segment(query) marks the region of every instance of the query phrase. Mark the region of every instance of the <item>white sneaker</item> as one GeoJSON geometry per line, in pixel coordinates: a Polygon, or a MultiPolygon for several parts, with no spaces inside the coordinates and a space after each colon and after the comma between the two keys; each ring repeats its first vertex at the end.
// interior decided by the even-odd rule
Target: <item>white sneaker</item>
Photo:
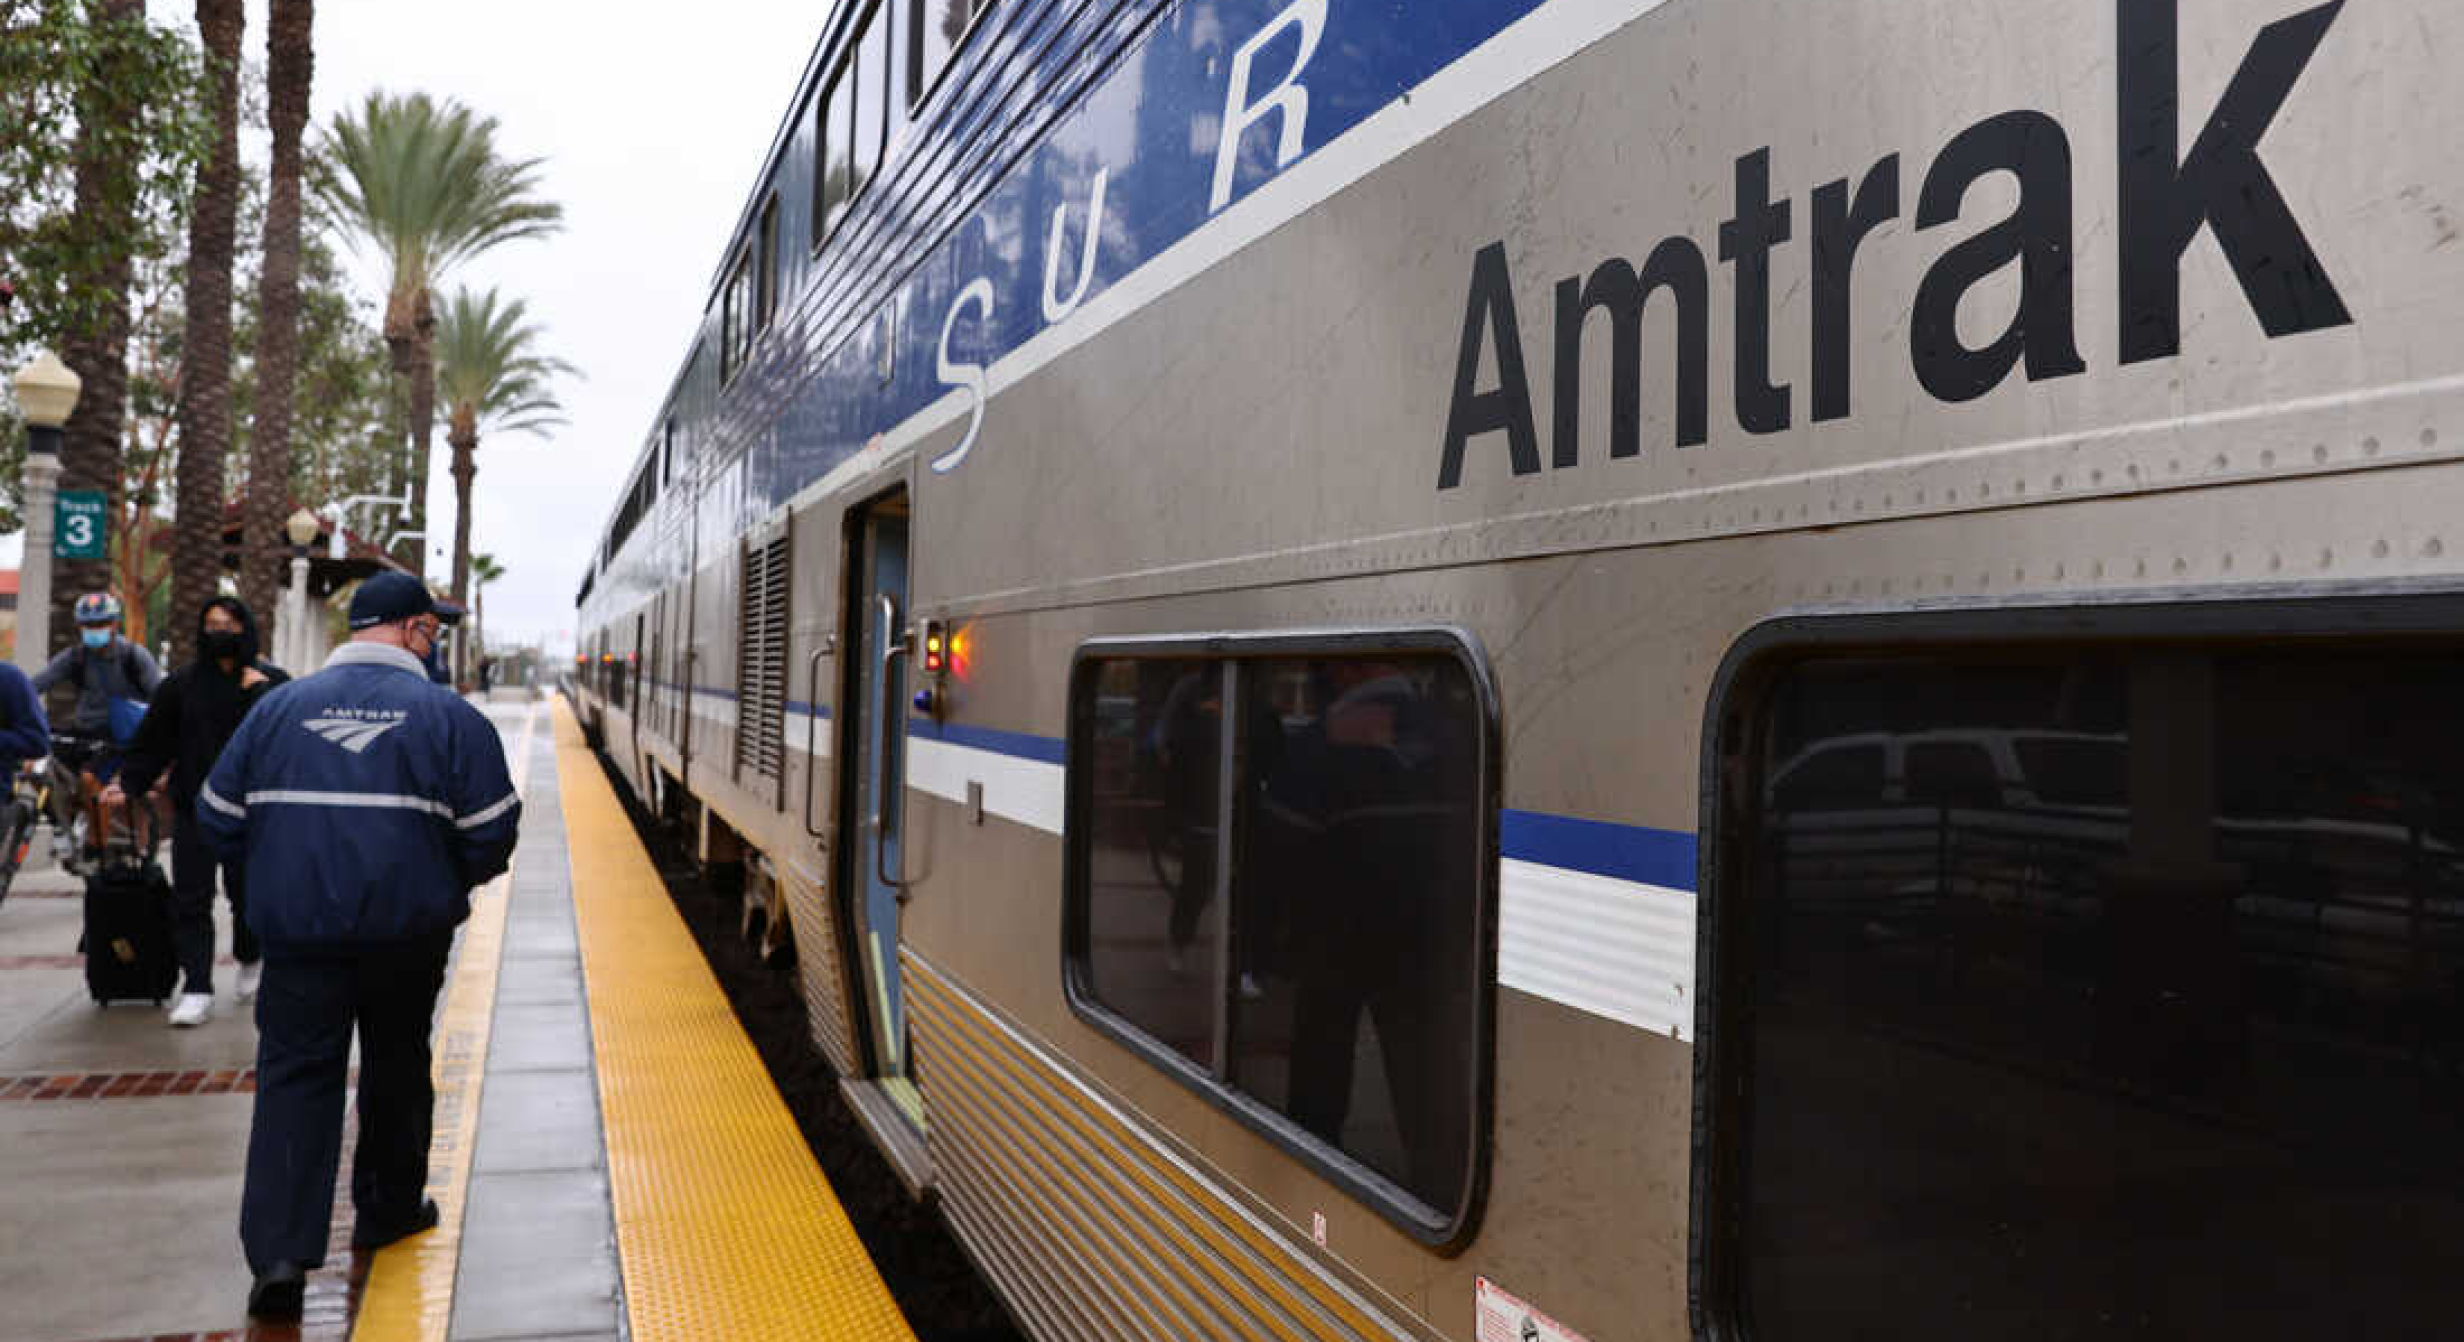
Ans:
{"type": "Polygon", "coordinates": [[[192,1027],[204,1024],[212,1017],[213,996],[203,993],[182,993],[169,1013],[169,1024],[174,1027],[192,1027]]]}
{"type": "Polygon", "coordinates": [[[1245,1001],[1260,1001],[1266,996],[1266,991],[1256,978],[1250,973],[1245,972],[1239,975],[1237,989],[1239,997],[1245,1001]]]}
{"type": "Polygon", "coordinates": [[[237,971],[235,993],[237,1000],[243,1002],[252,1001],[257,994],[262,972],[262,966],[260,962],[240,965],[237,971]]]}

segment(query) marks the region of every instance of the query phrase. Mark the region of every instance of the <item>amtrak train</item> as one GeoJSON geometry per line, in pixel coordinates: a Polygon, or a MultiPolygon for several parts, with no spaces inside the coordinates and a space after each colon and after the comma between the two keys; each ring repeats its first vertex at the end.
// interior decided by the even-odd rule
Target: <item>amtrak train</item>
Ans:
{"type": "Polygon", "coordinates": [[[863,1126],[1036,1339],[2434,1338],[2464,1307],[2464,428],[2464,8],[2437,0],[844,0],[832,6],[579,588],[578,710],[626,784],[747,882],[863,1126]]]}

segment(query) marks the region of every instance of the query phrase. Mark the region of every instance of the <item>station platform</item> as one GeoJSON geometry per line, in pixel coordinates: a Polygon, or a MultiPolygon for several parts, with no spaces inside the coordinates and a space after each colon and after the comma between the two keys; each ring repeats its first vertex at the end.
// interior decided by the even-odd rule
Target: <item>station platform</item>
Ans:
{"type": "Polygon", "coordinates": [[[0,907],[0,1300],[0,1342],[151,1342],[289,1338],[416,1342],[618,1339],[913,1338],[562,702],[481,704],[503,736],[526,809],[512,871],[474,895],[474,913],[459,935],[435,1022],[436,1124],[428,1191],[443,1213],[440,1227],[371,1255],[351,1253],[347,1153],[328,1260],[310,1279],[305,1318],[296,1327],[252,1324],[236,1222],[254,1082],[251,1007],[235,1001],[225,905],[212,1021],[180,1030],[147,1004],[94,1006],[75,950],[82,913],[76,880],[30,863],[0,907]]]}

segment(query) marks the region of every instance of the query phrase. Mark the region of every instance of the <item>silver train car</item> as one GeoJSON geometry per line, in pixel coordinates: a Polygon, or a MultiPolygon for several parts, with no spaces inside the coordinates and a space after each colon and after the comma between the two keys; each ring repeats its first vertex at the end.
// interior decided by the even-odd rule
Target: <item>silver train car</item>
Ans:
{"type": "Polygon", "coordinates": [[[580,711],[631,788],[748,876],[856,1112],[1037,1339],[1670,1339],[2450,1336],[2464,1295],[2464,526],[2463,8],[2433,0],[1664,0],[883,0],[835,5],[580,592],[580,711]]]}

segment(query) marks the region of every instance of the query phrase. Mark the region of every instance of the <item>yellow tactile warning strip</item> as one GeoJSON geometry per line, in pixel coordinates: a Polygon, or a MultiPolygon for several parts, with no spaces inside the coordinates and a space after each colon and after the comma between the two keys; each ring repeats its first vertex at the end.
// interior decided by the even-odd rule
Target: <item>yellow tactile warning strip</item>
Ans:
{"type": "MultiPolygon", "coordinates": [[[[441,1214],[437,1230],[399,1242],[374,1256],[359,1304],[352,1342],[444,1342],[450,1325],[462,1226],[476,1134],[510,888],[510,872],[485,886],[475,898],[435,1030],[433,1062],[435,1128],[431,1146],[429,1188],[441,1214]]],[[[541,714],[535,710],[526,716],[519,742],[508,753],[516,792],[525,791],[532,742],[541,714]]]]}
{"type": "Polygon", "coordinates": [[[555,708],[555,742],[593,1037],[622,1279],[633,1342],[841,1338],[878,1342],[915,1338],[851,1226],[666,891],[565,704],[555,708]]]}

